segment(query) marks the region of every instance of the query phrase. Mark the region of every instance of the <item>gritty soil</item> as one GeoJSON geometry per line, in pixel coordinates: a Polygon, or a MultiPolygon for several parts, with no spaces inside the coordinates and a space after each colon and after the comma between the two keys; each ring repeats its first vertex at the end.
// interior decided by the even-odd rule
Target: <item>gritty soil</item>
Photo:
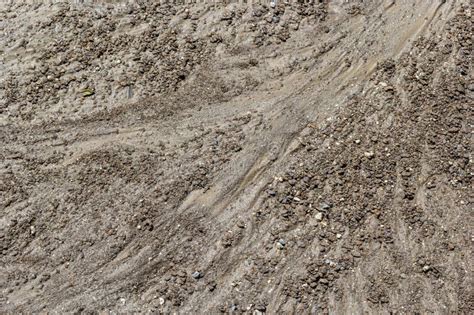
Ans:
{"type": "Polygon", "coordinates": [[[0,313],[64,313],[295,314],[470,314],[474,313],[473,268],[472,158],[473,144],[472,9],[469,1],[323,1],[301,4],[294,1],[267,3],[161,4],[157,2],[79,1],[29,4],[13,1],[0,3],[0,313]]]}

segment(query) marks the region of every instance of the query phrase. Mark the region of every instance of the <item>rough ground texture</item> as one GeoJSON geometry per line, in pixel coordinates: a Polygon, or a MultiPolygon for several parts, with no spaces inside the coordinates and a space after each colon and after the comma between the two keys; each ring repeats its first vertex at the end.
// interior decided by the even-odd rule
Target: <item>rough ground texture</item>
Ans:
{"type": "Polygon", "coordinates": [[[469,1],[340,1],[303,4],[278,2],[275,8],[267,4],[174,5],[141,3],[64,3],[27,5],[14,1],[0,3],[0,313],[155,312],[159,313],[308,314],[378,314],[401,313],[472,314],[474,310],[473,273],[472,154],[473,144],[472,13],[469,1]]]}

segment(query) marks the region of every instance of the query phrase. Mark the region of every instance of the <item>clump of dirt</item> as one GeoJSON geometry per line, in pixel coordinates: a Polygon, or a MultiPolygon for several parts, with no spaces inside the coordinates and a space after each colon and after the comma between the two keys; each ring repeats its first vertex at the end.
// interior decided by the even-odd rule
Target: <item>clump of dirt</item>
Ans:
{"type": "Polygon", "coordinates": [[[305,4],[281,1],[249,5],[240,3],[176,5],[142,3],[124,4],[0,4],[2,43],[0,186],[1,311],[5,313],[32,312],[120,312],[273,314],[278,313],[472,313],[472,301],[472,145],[473,105],[471,8],[466,1],[413,3],[394,1],[322,1],[305,4]]]}

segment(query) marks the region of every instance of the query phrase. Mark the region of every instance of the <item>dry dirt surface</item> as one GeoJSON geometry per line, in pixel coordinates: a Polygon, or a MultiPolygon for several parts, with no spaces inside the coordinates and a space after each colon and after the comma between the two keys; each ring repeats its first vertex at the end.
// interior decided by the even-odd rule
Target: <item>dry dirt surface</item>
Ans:
{"type": "Polygon", "coordinates": [[[0,13],[0,314],[36,313],[297,314],[474,314],[473,241],[473,162],[474,88],[472,62],[472,3],[468,0],[397,0],[315,1],[306,4],[280,0],[276,2],[168,4],[157,1],[1,1],[0,13]]]}

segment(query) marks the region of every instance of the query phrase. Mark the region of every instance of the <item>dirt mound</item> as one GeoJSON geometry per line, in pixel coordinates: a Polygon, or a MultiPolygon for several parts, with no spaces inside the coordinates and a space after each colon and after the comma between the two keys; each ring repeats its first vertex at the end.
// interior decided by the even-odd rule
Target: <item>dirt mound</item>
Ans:
{"type": "Polygon", "coordinates": [[[103,4],[1,5],[2,55],[0,90],[1,147],[0,154],[1,247],[0,310],[5,313],[30,312],[71,312],[248,313],[469,313],[473,312],[472,269],[472,137],[474,84],[472,80],[472,15],[468,2],[328,1],[306,4],[280,2],[276,4],[232,5],[103,4]]]}

